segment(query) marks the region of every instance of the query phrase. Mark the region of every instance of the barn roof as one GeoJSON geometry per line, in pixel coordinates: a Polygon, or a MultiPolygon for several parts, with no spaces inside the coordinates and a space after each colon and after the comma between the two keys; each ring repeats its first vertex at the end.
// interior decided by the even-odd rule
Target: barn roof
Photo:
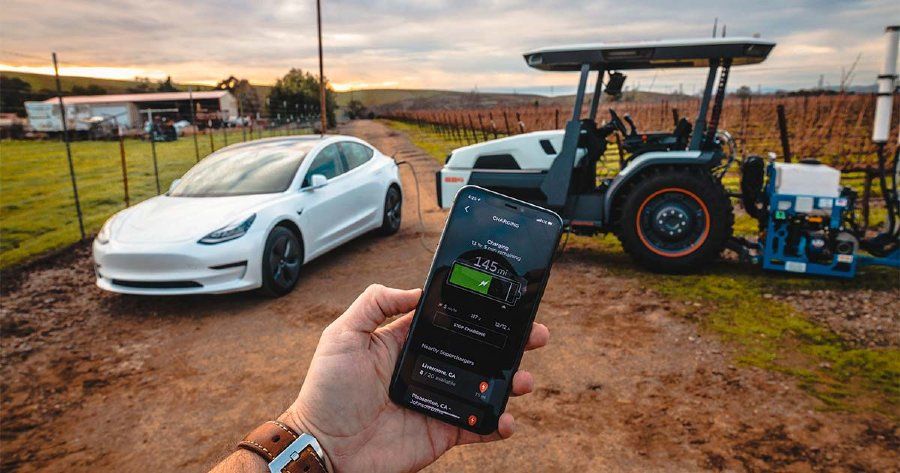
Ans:
{"type": "MultiPolygon", "coordinates": [[[[156,93],[116,94],[108,95],[76,96],[69,96],[63,97],[63,102],[68,105],[83,104],[109,103],[130,102],[157,102],[189,100],[191,93],[187,92],[158,92],[156,93]]],[[[225,90],[214,90],[212,91],[197,91],[193,92],[193,99],[197,100],[206,99],[218,99],[231,94],[225,90]]],[[[54,97],[44,101],[44,103],[58,103],[58,98],[54,97]]]]}

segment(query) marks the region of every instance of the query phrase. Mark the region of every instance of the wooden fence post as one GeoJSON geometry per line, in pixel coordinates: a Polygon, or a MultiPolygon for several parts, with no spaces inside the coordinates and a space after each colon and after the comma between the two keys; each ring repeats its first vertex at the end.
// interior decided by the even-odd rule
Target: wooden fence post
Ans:
{"type": "Polygon", "coordinates": [[[120,156],[122,172],[124,196],[126,207],[130,207],[130,199],[128,186],[127,171],[126,156],[124,144],[124,139],[121,132],[121,128],[119,128],[117,123],[117,132],[119,144],[120,156]]]}
{"type": "Polygon", "coordinates": [[[157,195],[161,195],[161,189],[160,185],[157,158],[156,148],[155,143],[154,134],[152,131],[149,135],[149,139],[151,146],[152,157],[157,195]]]}
{"type": "Polygon", "coordinates": [[[462,133],[465,139],[466,145],[471,144],[469,137],[468,132],[466,128],[464,119],[460,116],[459,119],[459,125],[462,131],[462,133]]]}
{"type": "Polygon", "coordinates": [[[864,183],[862,204],[863,222],[862,228],[866,230],[869,226],[870,212],[869,204],[871,196],[872,180],[872,170],[870,166],[867,166],[864,170],[864,183]]]}
{"type": "Polygon", "coordinates": [[[792,159],[791,154],[789,141],[787,120],[785,114],[785,109],[783,104],[778,104],[776,108],[780,138],[784,159],[786,163],[790,163],[792,159]]]}
{"type": "Polygon", "coordinates": [[[480,128],[482,133],[482,137],[484,141],[488,141],[488,136],[484,126],[481,113],[478,114],[479,129],[480,128]]]}
{"type": "Polygon", "coordinates": [[[61,83],[58,69],[57,54],[53,52],[52,57],[58,101],[61,117],[62,135],[65,146],[72,189],[79,227],[81,240],[85,240],[86,237],[80,200],[71,149],[69,133],[67,122],[66,109],[62,95],[61,83]]]}

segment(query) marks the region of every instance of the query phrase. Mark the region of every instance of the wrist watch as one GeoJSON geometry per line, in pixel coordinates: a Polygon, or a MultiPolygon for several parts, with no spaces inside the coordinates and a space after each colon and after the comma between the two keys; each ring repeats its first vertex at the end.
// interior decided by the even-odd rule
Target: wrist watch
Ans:
{"type": "Polygon", "coordinates": [[[299,434],[283,423],[278,421],[268,421],[250,432],[237,446],[257,454],[267,462],[270,473],[327,473],[324,458],[324,452],[315,437],[307,433],[299,434]]]}

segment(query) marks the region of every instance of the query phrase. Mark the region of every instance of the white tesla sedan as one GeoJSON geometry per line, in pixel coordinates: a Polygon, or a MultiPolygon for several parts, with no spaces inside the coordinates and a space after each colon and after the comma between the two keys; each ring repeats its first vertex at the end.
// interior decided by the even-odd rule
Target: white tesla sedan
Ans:
{"type": "Polygon", "coordinates": [[[115,214],[103,226],[92,245],[98,287],[118,293],[157,295],[234,292],[260,288],[269,295],[279,296],[290,292],[298,280],[301,265],[360,235],[375,229],[388,236],[400,229],[402,194],[397,163],[370,145],[354,137],[314,135],[266,139],[228,146],[203,159],[170,187],[170,191],[115,214]]]}

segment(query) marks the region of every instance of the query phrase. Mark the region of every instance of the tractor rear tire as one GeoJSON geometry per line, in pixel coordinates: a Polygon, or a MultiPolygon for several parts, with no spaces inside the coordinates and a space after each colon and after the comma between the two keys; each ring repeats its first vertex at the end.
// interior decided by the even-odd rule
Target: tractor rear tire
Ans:
{"type": "Polygon", "coordinates": [[[684,273],[699,270],[718,257],[732,233],[734,220],[733,209],[728,195],[722,184],[707,171],[699,168],[675,167],[666,167],[653,170],[637,178],[618,202],[616,212],[618,219],[615,232],[627,253],[640,265],[654,272],[671,273],[684,273]]]}

